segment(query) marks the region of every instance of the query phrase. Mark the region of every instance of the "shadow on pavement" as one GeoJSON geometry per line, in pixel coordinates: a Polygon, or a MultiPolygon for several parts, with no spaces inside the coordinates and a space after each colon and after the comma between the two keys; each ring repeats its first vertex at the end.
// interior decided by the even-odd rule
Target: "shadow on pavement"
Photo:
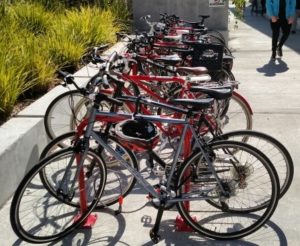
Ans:
{"type": "Polygon", "coordinates": [[[274,61],[270,60],[269,62],[261,67],[257,68],[257,72],[262,73],[267,77],[272,77],[279,73],[283,73],[289,70],[289,68],[286,63],[282,60],[281,59],[277,59],[274,61]]]}
{"type": "MultiPolygon", "coordinates": [[[[243,239],[237,240],[224,241],[218,240],[214,240],[204,237],[197,233],[189,232],[179,232],[175,231],[174,220],[163,220],[161,226],[160,231],[161,239],[161,243],[163,240],[165,246],[178,245],[195,245],[218,246],[222,246],[226,245],[235,246],[257,246],[261,244],[261,241],[266,241],[266,237],[273,245],[279,245],[283,246],[288,245],[286,237],[284,233],[274,222],[270,221],[267,223],[259,230],[253,234],[243,239]]],[[[149,237],[149,242],[142,245],[144,246],[149,246],[153,244],[149,237]]]]}
{"type": "MultiPolygon", "coordinates": [[[[60,240],[49,243],[48,246],[52,246],[57,245],[64,246],[77,245],[75,246],[94,245],[106,245],[110,246],[117,245],[124,245],[126,246],[131,245],[120,241],[122,237],[126,228],[126,222],[124,216],[121,215],[115,216],[115,211],[111,209],[107,208],[108,209],[101,210],[101,212],[97,213],[98,218],[96,224],[90,229],[77,229],[72,233],[60,240]],[[109,223],[115,225],[108,230],[105,226],[109,223]]],[[[19,239],[11,246],[17,246],[24,245],[24,241],[19,239]]]]}

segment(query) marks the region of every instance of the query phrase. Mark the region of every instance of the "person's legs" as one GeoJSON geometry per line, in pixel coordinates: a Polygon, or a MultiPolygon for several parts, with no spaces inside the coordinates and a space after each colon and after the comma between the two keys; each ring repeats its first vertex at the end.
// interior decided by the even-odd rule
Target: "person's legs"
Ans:
{"type": "Polygon", "coordinates": [[[257,13],[258,9],[258,4],[257,0],[253,0],[252,3],[251,14],[253,14],[253,12],[257,13]]]}
{"type": "Polygon", "coordinates": [[[261,0],[261,6],[262,8],[261,13],[262,17],[266,12],[266,0],[261,0]]]}
{"type": "Polygon", "coordinates": [[[286,40],[288,39],[290,32],[292,24],[288,24],[288,21],[285,19],[281,19],[280,21],[279,19],[281,29],[282,31],[282,35],[280,41],[278,45],[277,52],[279,57],[280,56],[281,58],[282,54],[282,47],[286,40]]]}
{"type": "Polygon", "coordinates": [[[276,52],[278,41],[280,30],[280,25],[279,20],[276,22],[274,22],[270,21],[270,23],[272,31],[272,57],[270,58],[275,59],[276,57],[276,52]]]}
{"type": "Polygon", "coordinates": [[[295,33],[297,28],[297,20],[300,15],[300,9],[297,9],[295,14],[293,23],[291,29],[292,33],[295,33]]]}
{"type": "Polygon", "coordinates": [[[297,10],[294,17],[294,20],[292,24],[291,31],[293,33],[295,33],[296,30],[297,20],[298,15],[297,10]]]}

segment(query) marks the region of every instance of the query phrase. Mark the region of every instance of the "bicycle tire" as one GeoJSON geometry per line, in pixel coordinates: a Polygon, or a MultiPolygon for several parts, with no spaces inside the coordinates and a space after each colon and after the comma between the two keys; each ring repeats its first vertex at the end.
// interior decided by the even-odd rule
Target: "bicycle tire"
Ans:
{"type": "MultiPolygon", "coordinates": [[[[216,160],[221,161],[222,155],[218,154],[230,149],[235,149],[235,153],[240,150],[240,161],[242,161],[242,155],[246,154],[250,154],[254,165],[260,163],[265,169],[265,174],[268,182],[261,181],[262,188],[258,197],[258,202],[263,202],[262,199],[267,201],[265,208],[255,212],[249,212],[247,202],[255,204],[253,201],[254,195],[250,194],[255,188],[254,184],[262,179],[262,170],[257,170],[253,169],[254,174],[247,176],[248,183],[252,180],[252,184],[245,187],[240,186],[240,185],[233,187],[236,178],[234,173],[235,168],[229,169],[227,176],[219,176],[223,169],[219,169],[218,175],[224,185],[227,184],[227,190],[231,193],[230,197],[222,200],[226,205],[222,206],[223,209],[216,208],[209,203],[191,200],[187,206],[186,202],[178,202],[177,208],[184,221],[199,233],[214,239],[227,240],[238,239],[246,236],[254,232],[264,225],[274,212],[278,203],[279,195],[279,184],[278,177],[274,168],[268,159],[258,150],[252,146],[243,143],[231,141],[214,142],[209,145],[216,156],[213,164],[216,169],[216,160]],[[237,208],[233,207],[235,203],[239,203],[237,208]],[[201,213],[198,219],[195,215],[201,213]],[[245,196],[245,189],[249,191],[245,196]],[[238,194],[241,198],[236,198],[238,194]],[[238,201],[244,197],[241,202],[238,201]],[[242,209],[244,213],[240,213],[242,209]]],[[[202,187],[204,183],[201,184],[201,176],[206,175],[200,168],[197,173],[197,164],[204,165],[198,161],[202,159],[202,153],[195,151],[187,161],[183,164],[176,180],[177,194],[180,197],[191,195],[191,199],[195,199],[196,194],[201,192],[202,187]],[[190,189],[185,191],[185,181],[190,189]],[[194,170],[190,176],[189,170],[194,170]]],[[[224,155],[223,161],[229,163],[227,159],[232,157],[224,155]]],[[[218,194],[217,186],[211,192],[218,194]]],[[[250,163],[246,163],[250,169],[250,163]]],[[[238,182],[245,182],[240,180],[238,182]]],[[[210,184],[206,181],[208,186],[210,184]]]]}
{"type": "MultiPolygon", "coordinates": [[[[81,103],[79,104],[84,105],[90,99],[85,98],[79,90],[72,90],[64,93],[55,98],[49,105],[47,108],[44,119],[44,124],[46,133],[49,138],[52,139],[59,136],[64,133],[71,131],[74,124],[79,122],[83,116],[76,120],[74,111],[76,104],[81,103]]],[[[77,113],[78,111],[78,105],[77,107],[77,113]]]]}
{"type": "Polygon", "coordinates": [[[243,130],[245,131],[237,131],[229,132],[217,137],[217,139],[224,139],[228,140],[241,141],[251,145],[255,147],[264,153],[271,161],[277,172],[279,178],[280,186],[280,198],[283,197],[288,190],[292,182],[294,175],[294,166],[292,158],[289,152],[283,144],[273,137],[267,134],[251,130],[252,131],[243,130]]]}
{"type": "Polygon", "coordinates": [[[84,161],[84,167],[88,166],[88,158],[92,158],[97,160],[97,166],[89,176],[86,176],[86,168],[83,168],[84,181],[86,190],[86,209],[84,210],[77,207],[72,207],[64,203],[63,200],[68,199],[75,199],[78,203],[80,202],[79,189],[78,185],[73,188],[72,195],[68,187],[68,198],[62,196],[59,200],[50,193],[44,186],[40,179],[40,171],[50,165],[53,167],[53,180],[57,185],[66,184],[65,189],[70,184],[66,181],[60,184],[63,173],[55,172],[55,166],[70,163],[68,170],[67,177],[75,176],[75,171],[78,167],[77,163],[69,160],[75,153],[70,147],[56,152],[42,160],[27,173],[15,192],[11,205],[10,212],[10,221],[14,232],[23,240],[32,243],[45,243],[57,240],[64,237],[83,224],[98,202],[105,186],[106,173],[106,169],[104,164],[100,157],[90,150],[87,153],[87,157],[84,161]]]}
{"type": "MultiPolygon", "coordinates": [[[[117,160],[113,159],[108,160],[109,156],[102,151],[101,154],[103,160],[107,168],[107,173],[106,184],[102,195],[96,207],[97,209],[101,209],[108,206],[118,203],[120,197],[126,197],[131,191],[136,183],[136,179],[131,175],[127,169],[122,167],[117,160]]],[[[75,131],[66,133],[56,138],[49,143],[44,149],[41,154],[40,159],[44,158],[50,154],[57,151],[57,149],[70,147],[75,135],[75,131]]],[[[134,170],[139,170],[137,160],[135,156],[132,151],[125,147],[121,145],[117,139],[112,136],[107,136],[107,142],[113,147],[119,151],[123,153],[123,156],[131,166],[134,170]]],[[[46,170],[45,169],[40,173],[41,179],[44,185],[53,192],[53,189],[47,180],[46,170]]],[[[97,150],[98,144],[89,142],[91,143],[93,149],[97,150]]],[[[76,204],[68,203],[71,206],[76,206],[76,204]]]]}
{"type": "Polygon", "coordinates": [[[208,30],[207,33],[208,35],[212,35],[216,37],[220,40],[222,40],[222,41],[225,46],[225,39],[224,35],[220,32],[215,30],[208,30]]]}
{"type": "Polygon", "coordinates": [[[211,76],[213,81],[236,81],[235,78],[235,77],[232,72],[233,71],[229,71],[231,70],[225,68],[224,66],[221,70],[215,71],[209,71],[209,73],[211,76]]]}
{"type": "Polygon", "coordinates": [[[228,107],[224,109],[224,110],[221,116],[222,124],[222,131],[224,132],[228,132],[236,130],[251,130],[253,126],[253,119],[252,115],[253,115],[252,111],[248,103],[236,93],[233,93],[231,98],[229,102],[228,103],[228,107]]]}
{"type": "MultiPolygon", "coordinates": [[[[86,115],[88,106],[90,102],[90,99],[82,95],[82,93],[78,90],[73,90],[64,93],[60,95],[51,102],[46,111],[44,119],[44,124],[47,135],[51,140],[65,133],[75,130],[77,126],[86,115]]],[[[100,106],[102,111],[110,111],[110,104],[104,101],[100,106]]],[[[97,123],[93,129],[103,128],[103,125],[97,125],[97,123]]],[[[127,108],[125,103],[122,110],[129,112],[128,106],[127,108]]]]}

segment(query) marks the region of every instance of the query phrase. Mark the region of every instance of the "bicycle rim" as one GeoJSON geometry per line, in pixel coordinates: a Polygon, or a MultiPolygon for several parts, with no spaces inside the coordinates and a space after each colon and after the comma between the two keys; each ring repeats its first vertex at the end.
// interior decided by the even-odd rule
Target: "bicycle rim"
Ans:
{"type": "MultiPolygon", "coordinates": [[[[45,167],[52,171],[51,179],[48,179],[52,187],[60,188],[70,186],[68,180],[72,180],[72,176],[74,176],[77,165],[76,160],[71,164],[69,169],[63,169],[62,166],[66,167],[70,161],[70,158],[74,155],[74,151],[70,149],[65,149],[55,153],[44,159],[27,174],[19,186],[14,196],[11,207],[10,216],[12,227],[16,234],[22,239],[28,242],[37,243],[44,243],[60,239],[70,233],[75,229],[82,224],[97,204],[105,186],[106,170],[104,165],[100,158],[94,153],[90,151],[87,153],[87,157],[84,161],[83,176],[87,205],[83,212],[79,207],[74,207],[70,206],[63,201],[67,198],[62,196],[59,198],[45,188],[40,178],[40,173],[45,167]],[[93,170],[89,170],[89,159],[97,159],[97,164],[93,170]],[[68,178],[62,185],[62,178],[65,172],[68,178]],[[91,173],[87,174],[88,170],[91,173]]],[[[80,201],[78,181],[73,189],[67,196],[74,202],[79,203],[80,201]]]]}
{"type": "Polygon", "coordinates": [[[222,131],[224,132],[228,132],[236,130],[251,130],[253,125],[253,120],[251,111],[244,101],[234,94],[233,94],[229,102],[228,108],[226,109],[226,113],[223,115],[221,120],[222,122],[222,131]]]}
{"type": "Polygon", "coordinates": [[[269,158],[277,172],[279,178],[280,186],[280,198],[286,193],[290,186],[292,182],[294,174],[294,168],[293,161],[290,154],[286,148],[279,141],[272,137],[264,133],[259,132],[255,131],[235,131],[233,132],[229,132],[220,136],[222,140],[223,139],[227,139],[237,141],[241,141],[251,145],[255,147],[261,151],[269,158]]]}
{"type": "MultiPolygon", "coordinates": [[[[103,193],[99,202],[96,209],[100,209],[104,207],[109,206],[118,202],[120,196],[125,197],[131,191],[135,184],[136,180],[132,174],[125,168],[120,164],[120,162],[110,155],[106,150],[101,151],[101,156],[107,168],[107,173],[106,184],[103,193]]],[[[55,139],[48,144],[45,148],[41,155],[41,158],[44,158],[50,154],[59,150],[62,148],[70,147],[72,140],[75,136],[75,132],[69,132],[55,139]]],[[[116,139],[111,136],[107,136],[107,143],[114,149],[119,153],[121,153],[123,158],[131,165],[131,167],[137,170],[139,169],[135,155],[129,150],[120,144],[116,139]]],[[[46,187],[53,191],[53,187],[51,185],[47,180],[48,178],[47,169],[43,169],[41,173],[41,179],[46,187]]],[[[98,144],[94,141],[90,139],[90,147],[98,152],[98,144]]],[[[69,203],[69,205],[74,206],[79,206],[75,203],[69,203]]]]}
{"type": "Polygon", "coordinates": [[[47,134],[50,139],[54,139],[62,134],[73,130],[74,122],[77,123],[82,119],[83,115],[75,115],[75,108],[77,104],[84,105],[89,100],[83,96],[78,90],[69,91],[64,93],[60,95],[51,102],[47,109],[45,114],[44,123],[45,129],[47,134]],[[78,120],[77,117],[81,117],[78,120]]]}
{"type": "MultiPolygon", "coordinates": [[[[183,218],[194,230],[211,238],[225,240],[242,238],[258,230],[270,217],[273,213],[277,205],[279,192],[278,178],[274,169],[263,155],[253,147],[245,144],[232,141],[220,141],[212,144],[211,147],[215,155],[213,164],[218,173],[220,179],[230,194],[230,198],[220,200],[216,199],[208,199],[218,203],[223,200],[223,206],[217,207],[208,202],[202,201],[197,201],[181,202],[177,204],[178,210],[183,218]],[[238,157],[241,167],[245,167],[249,174],[243,182],[237,179],[237,174],[233,166],[229,160],[233,160],[238,157]],[[267,204],[266,208],[251,213],[252,208],[257,206],[256,202],[267,204]],[[228,154],[224,154],[224,149],[234,153],[234,158],[228,154]],[[261,169],[254,169],[258,164],[265,169],[263,175],[261,169]],[[247,158],[245,154],[250,155],[247,158]]],[[[176,183],[179,188],[178,193],[179,196],[189,196],[194,199],[197,195],[201,198],[201,192],[205,189],[211,189],[210,194],[217,195],[220,193],[218,186],[209,172],[205,171],[205,162],[201,153],[196,153],[185,163],[180,172],[176,183]],[[186,178],[187,173],[190,177],[186,178]]]]}

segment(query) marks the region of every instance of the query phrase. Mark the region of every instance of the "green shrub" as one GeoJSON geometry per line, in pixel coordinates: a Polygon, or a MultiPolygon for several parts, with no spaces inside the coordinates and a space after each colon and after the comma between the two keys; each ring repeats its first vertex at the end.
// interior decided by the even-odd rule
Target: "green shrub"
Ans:
{"type": "Polygon", "coordinates": [[[64,9],[65,5],[65,1],[68,1],[66,0],[0,0],[4,3],[2,4],[15,4],[13,5],[20,4],[37,4],[43,6],[45,9],[53,11],[60,11],[64,9]]]}
{"type": "Polygon", "coordinates": [[[23,92],[34,86],[34,82],[26,80],[27,74],[28,73],[23,65],[18,62],[14,52],[8,53],[1,52],[0,55],[0,120],[8,116],[12,112],[13,108],[19,97],[23,92]]]}
{"type": "Polygon", "coordinates": [[[23,67],[24,65],[24,70],[27,71],[26,80],[34,84],[34,85],[30,90],[30,92],[35,94],[38,93],[44,93],[48,89],[51,84],[53,80],[54,75],[58,67],[58,66],[54,64],[53,60],[48,51],[48,47],[44,45],[44,37],[40,38],[37,38],[32,35],[28,35],[28,37],[23,44],[24,49],[21,57],[23,57],[22,62],[23,67]]]}
{"type": "Polygon", "coordinates": [[[17,4],[10,8],[10,9],[12,16],[17,22],[20,28],[24,28],[36,35],[45,34],[46,32],[49,28],[51,24],[52,18],[53,20],[53,15],[45,10],[42,5],[38,4],[33,4],[29,3],[25,4],[19,3],[21,4],[17,4]]]}
{"type": "Polygon", "coordinates": [[[62,66],[75,69],[78,65],[80,58],[84,52],[89,46],[93,46],[104,43],[113,43],[116,41],[115,36],[115,32],[119,31],[119,27],[114,24],[115,17],[110,10],[101,10],[95,7],[82,7],[78,9],[67,10],[64,14],[57,16],[53,24],[52,29],[47,35],[45,43],[48,47],[50,56],[58,66],[62,66]]]}
{"type": "Polygon", "coordinates": [[[104,9],[108,9],[115,15],[117,23],[121,26],[123,30],[125,30],[129,28],[131,18],[132,14],[130,8],[129,10],[128,4],[126,0],[100,0],[102,1],[102,5],[104,9]]]}
{"type": "Polygon", "coordinates": [[[1,37],[0,42],[0,120],[8,116],[12,110],[19,97],[30,90],[31,92],[44,91],[48,88],[50,83],[53,79],[55,68],[54,64],[49,64],[49,58],[44,50],[42,50],[37,37],[26,28],[20,28],[20,23],[14,18],[13,9],[14,6],[10,6],[6,14],[0,19],[0,33],[1,37]]]}
{"type": "Polygon", "coordinates": [[[70,36],[74,41],[83,42],[87,46],[94,45],[98,43],[111,42],[115,42],[115,32],[119,31],[119,26],[114,24],[115,20],[115,15],[109,10],[101,10],[96,7],[82,7],[76,11],[75,9],[66,11],[65,15],[57,24],[54,29],[59,28],[62,24],[65,28],[66,34],[70,36]]]}
{"type": "Polygon", "coordinates": [[[66,10],[60,7],[60,0],[51,1],[45,0],[10,0],[11,1],[1,2],[0,7],[0,122],[11,113],[15,104],[22,95],[30,93],[42,92],[46,91],[53,81],[55,71],[59,68],[70,68],[73,73],[78,66],[80,58],[88,47],[105,43],[115,43],[115,32],[119,31],[121,26],[117,21],[116,12],[120,11],[120,9],[107,6],[101,9],[89,6],[66,10]]]}

